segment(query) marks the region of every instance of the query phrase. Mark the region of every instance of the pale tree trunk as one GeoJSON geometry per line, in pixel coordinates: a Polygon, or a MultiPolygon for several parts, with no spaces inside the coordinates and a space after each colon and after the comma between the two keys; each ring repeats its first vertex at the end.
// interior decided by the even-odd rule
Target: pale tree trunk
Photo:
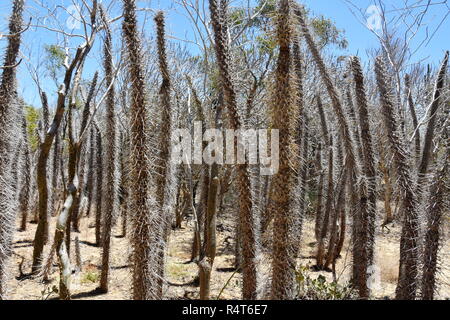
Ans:
{"type": "MultiPolygon", "coordinates": [[[[78,48],[74,57],[70,64],[67,65],[64,77],[64,81],[59,90],[56,109],[52,124],[40,146],[38,162],[36,167],[37,179],[36,177],[39,197],[39,222],[36,231],[33,252],[33,257],[32,272],[34,273],[38,271],[41,265],[43,252],[44,247],[46,243],[46,236],[48,228],[48,223],[47,219],[48,213],[48,198],[47,175],[47,164],[50,151],[54,140],[59,128],[64,115],[67,94],[69,93],[73,73],[76,69],[78,73],[82,64],[90,50],[95,37],[92,35],[89,41],[78,48]]],[[[43,99],[45,98],[45,94],[43,94],[43,99]]]]}
{"type": "Polygon", "coordinates": [[[61,300],[71,300],[71,293],[70,289],[71,281],[72,268],[70,260],[70,225],[71,219],[79,190],[79,177],[78,172],[81,153],[80,153],[83,143],[82,136],[86,128],[88,119],[90,114],[89,110],[95,88],[97,84],[98,73],[95,73],[91,86],[89,94],[84,107],[79,134],[75,139],[72,118],[72,114],[75,107],[76,96],[79,88],[79,84],[81,77],[82,67],[80,67],[76,73],[69,103],[68,118],[68,142],[69,146],[68,173],[68,186],[63,208],[57,219],[54,242],[59,262],[60,275],[59,294],[61,300]]]}
{"type": "MultiPolygon", "coordinates": [[[[219,172],[218,163],[213,163],[209,173],[210,180],[209,178],[208,196],[206,210],[204,232],[204,243],[199,263],[200,297],[201,300],[210,300],[210,288],[211,274],[216,254],[216,226],[217,206],[218,194],[220,186],[219,177],[219,172]]],[[[222,128],[222,121],[221,119],[222,115],[223,101],[219,101],[220,105],[217,108],[215,116],[215,128],[221,130],[222,128]]]]}
{"type": "Polygon", "coordinates": [[[217,175],[218,171],[217,164],[214,164],[211,169],[211,174],[207,211],[205,222],[205,248],[204,257],[199,261],[200,277],[200,300],[209,300],[210,296],[210,286],[211,274],[216,253],[216,218],[217,196],[219,185],[219,180],[217,175]]]}

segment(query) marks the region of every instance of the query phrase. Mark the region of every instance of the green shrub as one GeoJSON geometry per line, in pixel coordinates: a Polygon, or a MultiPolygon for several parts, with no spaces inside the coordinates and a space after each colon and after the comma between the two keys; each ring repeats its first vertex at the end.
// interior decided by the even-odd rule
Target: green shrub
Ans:
{"type": "Polygon", "coordinates": [[[356,299],[357,295],[349,285],[343,286],[335,282],[328,282],[324,276],[320,274],[316,279],[312,279],[309,267],[303,266],[298,270],[296,271],[297,293],[297,299],[302,300],[349,300],[356,299]]]}

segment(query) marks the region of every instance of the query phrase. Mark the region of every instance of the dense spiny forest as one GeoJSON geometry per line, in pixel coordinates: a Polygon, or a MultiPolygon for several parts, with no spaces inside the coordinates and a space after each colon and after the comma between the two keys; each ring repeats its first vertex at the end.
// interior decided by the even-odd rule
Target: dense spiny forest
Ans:
{"type": "MultiPolygon", "coordinates": [[[[356,56],[342,54],[351,42],[333,21],[333,16],[317,15],[299,0],[230,1],[226,0],[175,0],[162,11],[147,0],[70,1],[64,6],[37,0],[6,0],[0,38],[2,54],[0,86],[0,299],[30,300],[111,299],[157,300],[162,299],[328,300],[369,299],[429,300],[450,298],[449,177],[450,78],[448,72],[448,51],[441,51],[437,60],[414,60],[414,51],[448,29],[429,30],[421,43],[409,41],[422,30],[433,1],[405,1],[393,16],[382,1],[376,1],[378,30],[371,29],[377,41],[370,52],[356,56]],[[168,28],[170,17],[184,16],[186,39],[172,35],[168,28]],[[34,103],[21,93],[36,92],[34,103]],[[47,38],[47,42],[33,41],[33,35],[47,38]]],[[[443,12],[450,9],[444,0],[443,12]]]]}

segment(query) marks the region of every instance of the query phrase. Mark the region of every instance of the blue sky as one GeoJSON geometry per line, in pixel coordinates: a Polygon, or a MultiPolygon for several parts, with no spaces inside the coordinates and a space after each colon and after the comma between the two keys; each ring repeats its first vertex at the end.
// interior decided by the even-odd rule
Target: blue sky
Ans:
{"type": "MultiPolygon", "coordinates": [[[[367,62],[366,50],[379,47],[377,39],[362,23],[366,23],[367,17],[362,17],[358,12],[356,18],[349,8],[356,12],[356,7],[350,6],[346,0],[305,0],[301,1],[316,15],[323,15],[333,20],[338,28],[344,30],[349,46],[347,50],[338,53],[357,55],[367,62]]],[[[192,25],[184,15],[184,10],[173,1],[163,0],[137,0],[138,7],[149,7],[167,11],[167,32],[177,38],[193,40],[192,25]]],[[[442,58],[445,50],[449,50],[450,36],[450,15],[442,25],[431,41],[422,45],[412,58],[413,62],[422,61],[436,65],[442,58]]],[[[42,66],[42,55],[39,59],[39,54],[45,44],[55,44],[57,40],[55,34],[45,29],[32,27],[24,35],[24,42],[22,50],[25,60],[29,60],[34,67],[42,66]]],[[[40,107],[36,86],[30,76],[26,64],[22,63],[19,69],[19,91],[28,103],[40,107]]],[[[429,34],[433,33],[445,15],[449,13],[449,8],[444,4],[431,6],[422,23],[427,25],[429,34]]],[[[69,0],[26,0],[27,6],[27,19],[31,15],[44,17],[48,12],[39,6],[35,2],[43,2],[53,9],[58,5],[67,7],[73,2],[69,0]]],[[[11,0],[0,0],[0,33],[7,33],[7,20],[11,10],[11,0]]],[[[86,67],[85,78],[90,78],[95,71],[94,69],[100,67],[98,53],[94,53],[86,67]]],[[[389,12],[388,17],[395,16],[393,10],[405,1],[412,3],[418,0],[384,0],[383,3],[389,12]]],[[[353,4],[364,12],[373,4],[374,0],[352,0],[353,4]]],[[[57,9],[58,20],[66,31],[70,31],[67,25],[68,14],[63,10],[57,9]]],[[[52,97],[56,91],[56,85],[51,81],[42,79],[44,89],[52,97]]],[[[423,28],[410,44],[415,48],[425,39],[427,30],[423,28]]],[[[145,25],[145,32],[154,33],[151,14],[147,14],[148,21],[145,25]]],[[[110,15],[115,16],[120,14],[121,7],[120,0],[111,9],[110,15]]],[[[49,26],[53,25],[47,20],[33,21],[33,23],[49,26]]],[[[237,0],[230,0],[232,5],[248,1],[237,0]]],[[[120,37],[120,24],[117,24],[116,37],[120,37]]],[[[3,51],[5,43],[4,38],[0,43],[0,50],[3,51]]],[[[405,29],[405,25],[395,25],[400,31],[405,29]]],[[[140,17],[140,23],[144,21],[146,15],[142,13],[140,17]]],[[[104,4],[109,4],[110,0],[103,0],[104,4]]],[[[206,3],[205,8],[209,9],[206,3]]]]}

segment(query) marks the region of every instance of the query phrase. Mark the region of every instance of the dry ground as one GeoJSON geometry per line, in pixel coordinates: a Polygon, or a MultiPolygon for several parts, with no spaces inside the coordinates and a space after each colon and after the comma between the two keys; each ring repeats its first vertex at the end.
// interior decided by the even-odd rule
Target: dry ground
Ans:
{"type": "MultiPolygon", "coordinates": [[[[73,299],[89,299],[106,300],[129,299],[131,278],[128,258],[131,248],[126,238],[120,237],[120,226],[115,226],[112,244],[110,290],[109,294],[99,294],[95,292],[100,276],[101,249],[94,246],[95,239],[92,219],[83,218],[80,227],[81,233],[72,233],[72,238],[78,236],[80,241],[82,264],[82,270],[74,275],[72,286],[73,299]]],[[[14,255],[10,265],[9,298],[14,299],[38,300],[58,298],[56,294],[48,292],[58,283],[58,266],[54,263],[49,284],[26,276],[30,269],[32,250],[32,242],[36,226],[29,223],[27,232],[16,232],[13,244],[14,248],[14,255]],[[23,259],[22,273],[26,274],[21,276],[19,265],[23,259]]],[[[189,263],[192,234],[192,224],[185,221],[181,230],[177,230],[172,233],[167,254],[166,272],[168,284],[165,294],[167,299],[198,299],[198,287],[192,284],[197,274],[197,267],[195,263],[189,263]]],[[[230,216],[223,216],[218,219],[218,248],[212,276],[211,297],[215,299],[223,287],[221,299],[240,299],[241,275],[233,271],[233,227],[230,216]],[[228,285],[223,288],[230,278],[228,285]]],[[[393,298],[397,279],[400,230],[399,224],[389,225],[389,231],[377,226],[376,245],[376,264],[380,271],[381,285],[374,288],[374,298],[393,298]]],[[[446,235],[441,254],[439,281],[440,285],[439,298],[450,298],[450,241],[446,235]]],[[[300,264],[313,266],[315,260],[311,258],[315,254],[313,220],[308,218],[304,226],[300,264]]],[[[348,280],[351,267],[351,257],[347,239],[342,256],[337,265],[337,273],[340,283],[345,284],[348,280]]],[[[331,273],[321,272],[311,272],[312,278],[322,274],[331,280],[331,273]]],[[[262,259],[262,269],[267,270],[269,264],[262,259]]],[[[52,218],[52,235],[56,218],[52,218]]],[[[262,281],[266,280],[263,272],[260,272],[262,281]]],[[[382,217],[379,217],[378,225],[381,225],[382,217]]],[[[49,244],[46,252],[51,248],[49,244]]]]}

